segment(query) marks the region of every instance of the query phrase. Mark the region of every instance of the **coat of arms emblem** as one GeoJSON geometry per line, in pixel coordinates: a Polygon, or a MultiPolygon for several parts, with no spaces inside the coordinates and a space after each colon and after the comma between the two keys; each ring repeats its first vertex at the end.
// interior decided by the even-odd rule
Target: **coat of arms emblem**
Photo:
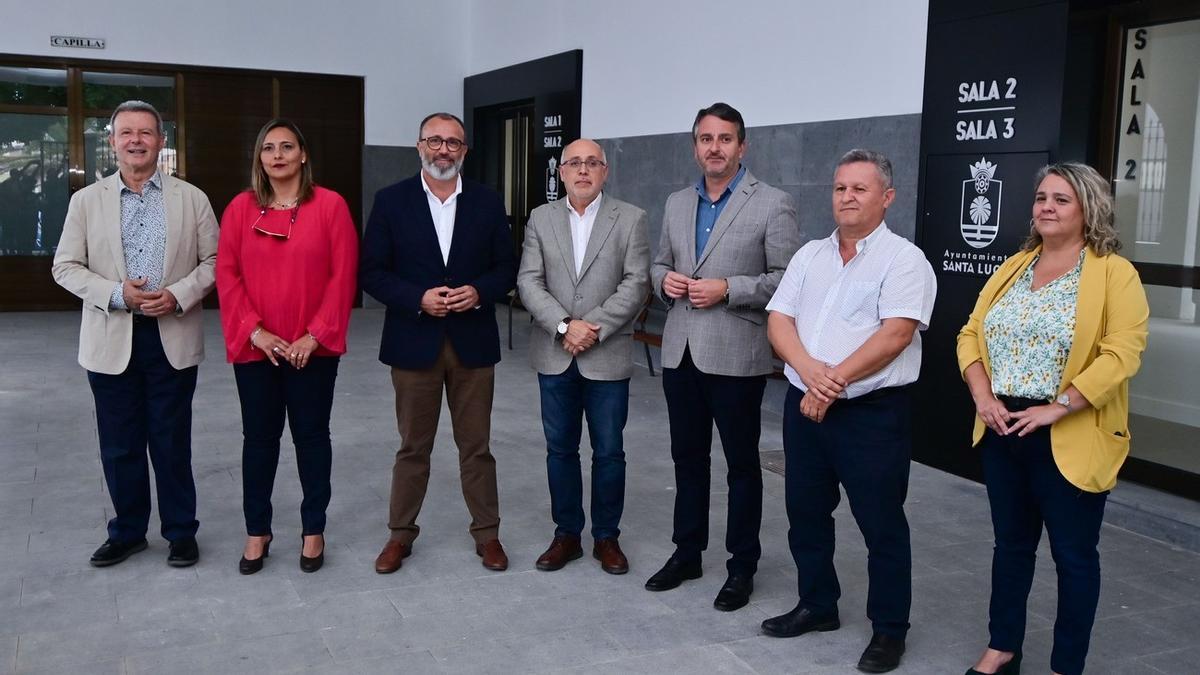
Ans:
{"type": "Polygon", "coordinates": [[[998,230],[1002,193],[1002,181],[993,178],[998,166],[982,157],[979,161],[969,166],[972,178],[962,182],[962,194],[960,228],[962,239],[973,248],[985,248],[995,240],[998,230]]]}

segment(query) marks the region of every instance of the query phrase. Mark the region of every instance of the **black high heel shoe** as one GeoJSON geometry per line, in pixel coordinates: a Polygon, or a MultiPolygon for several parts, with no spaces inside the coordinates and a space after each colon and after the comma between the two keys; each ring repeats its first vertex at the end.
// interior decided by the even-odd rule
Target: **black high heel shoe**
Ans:
{"type": "MultiPolygon", "coordinates": [[[[995,671],[995,675],[1019,675],[1020,671],[1020,666],[1022,658],[1022,653],[1018,651],[1014,653],[1013,658],[995,671]]],[[[988,675],[972,668],[967,671],[965,675],[988,675]]]]}
{"type": "MultiPolygon", "coordinates": [[[[321,536],[322,546],[321,553],[314,557],[308,557],[303,554],[303,550],[300,558],[300,568],[302,572],[309,573],[315,572],[323,567],[325,544],[323,534],[311,536],[321,536]]],[[[302,535],[302,549],[304,538],[302,535]]]]}
{"type": "Polygon", "coordinates": [[[260,571],[263,567],[265,558],[269,557],[269,552],[270,544],[273,539],[272,535],[264,545],[262,555],[258,558],[251,560],[243,556],[239,562],[238,569],[240,574],[245,575],[250,575],[260,571]]]}

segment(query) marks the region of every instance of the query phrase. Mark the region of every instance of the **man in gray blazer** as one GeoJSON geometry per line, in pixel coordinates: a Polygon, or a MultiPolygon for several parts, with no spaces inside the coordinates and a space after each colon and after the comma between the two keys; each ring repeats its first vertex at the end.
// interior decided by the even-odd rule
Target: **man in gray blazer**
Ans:
{"type": "Polygon", "coordinates": [[[759,457],[760,412],[766,377],[773,369],[771,348],[766,338],[766,307],[800,241],[793,200],[784,192],[759,181],[740,164],[745,151],[745,126],[741,114],[726,103],[716,103],[698,112],[693,127],[694,155],[703,174],[696,184],[671,194],[666,202],[660,245],[651,270],[652,288],[669,307],[662,344],[663,385],[668,407],[677,490],[674,509],[673,540],[677,549],[664,566],[645,583],[648,590],[664,591],[701,576],[701,553],[707,547],[712,428],[715,421],[728,464],[727,579],[713,603],[718,610],[733,611],[748,603],[761,550],[759,539],[762,504],[762,481],[759,457]]]}
{"type": "Polygon", "coordinates": [[[584,524],[579,448],[582,430],[582,417],[586,416],[592,448],[591,499],[593,555],[606,573],[624,574],[629,565],[618,544],[619,523],[623,508],[625,473],[623,434],[628,412],[629,382],[632,372],[632,323],[646,300],[649,289],[649,258],[644,211],[601,192],[608,174],[604,149],[589,139],[579,139],[562,151],[560,173],[568,198],[543,205],[533,211],[525,235],[518,284],[521,299],[534,318],[530,348],[531,362],[538,372],[543,426],[547,442],[547,470],[555,532],[551,545],[535,564],[542,571],[556,570],[582,555],[580,538],[584,524]]]}
{"type": "Polygon", "coordinates": [[[166,141],[159,113],[147,102],[127,101],[116,108],[109,123],[119,171],[79,191],[72,197],[52,269],[56,282],[83,300],[79,357],[94,395],[102,466],[115,513],[107,528],[107,541],[92,555],[91,564],[100,567],[116,564],[147,547],[146,536],[151,508],[147,448],[154,467],[162,536],[170,542],[168,565],[183,567],[198,561],[196,496],[191,467],[191,404],[203,351],[202,299],[214,286],[218,226],[208,198],[198,188],[158,170],[158,155],[166,141]]]}

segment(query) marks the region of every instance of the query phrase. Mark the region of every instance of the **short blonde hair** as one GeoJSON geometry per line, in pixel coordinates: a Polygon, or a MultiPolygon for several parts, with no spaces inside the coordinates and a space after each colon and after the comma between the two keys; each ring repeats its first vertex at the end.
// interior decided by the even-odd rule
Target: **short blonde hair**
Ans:
{"type": "MultiPolygon", "coordinates": [[[[1076,162],[1064,162],[1045,166],[1036,173],[1034,184],[1035,192],[1047,176],[1054,175],[1066,181],[1075,193],[1083,211],[1085,244],[1099,257],[1118,252],[1122,246],[1115,225],[1115,205],[1109,182],[1089,165],[1076,162]]],[[[1030,235],[1021,246],[1022,250],[1032,250],[1042,243],[1042,239],[1035,229],[1031,220],[1030,235]]]]}

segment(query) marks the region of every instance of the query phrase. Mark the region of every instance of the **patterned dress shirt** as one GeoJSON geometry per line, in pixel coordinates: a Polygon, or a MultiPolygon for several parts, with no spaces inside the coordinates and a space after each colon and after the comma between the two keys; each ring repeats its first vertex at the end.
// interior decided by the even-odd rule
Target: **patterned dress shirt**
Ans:
{"type": "MultiPolygon", "coordinates": [[[[157,171],[144,185],[140,194],[123,185],[121,189],[121,235],[128,280],[146,277],[146,282],[140,289],[146,292],[160,290],[163,280],[166,238],[166,219],[161,174],[157,171]]],[[[110,297],[110,309],[127,309],[123,295],[123,282],[117,284],[110,297]]]]}

